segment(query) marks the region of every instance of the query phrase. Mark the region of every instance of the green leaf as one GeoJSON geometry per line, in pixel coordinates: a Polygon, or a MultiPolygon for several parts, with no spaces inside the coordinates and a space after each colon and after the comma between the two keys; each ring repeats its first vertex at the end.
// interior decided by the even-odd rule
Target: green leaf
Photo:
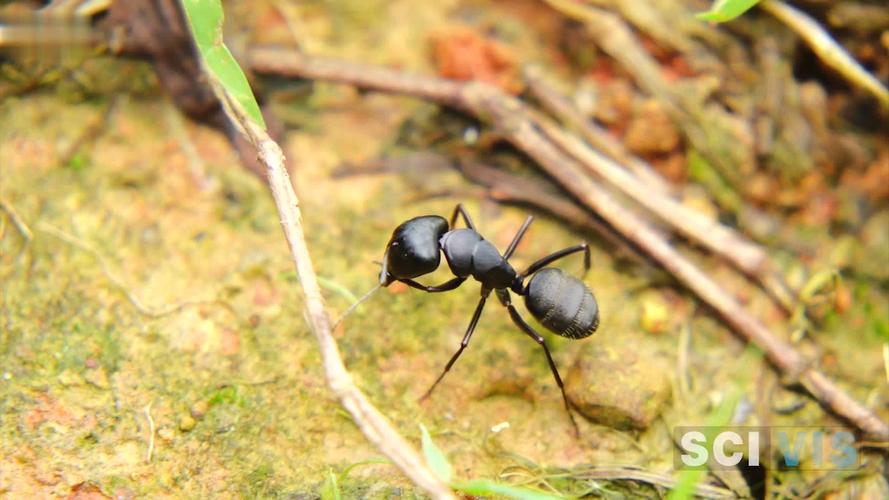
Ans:
{"type": "Polygon", "coordinates": [[[222,32],[224,14],[220,0],[180,0],[197,47],[206,71],[219,82],[222,87],[243,109],[256,123],[265,128],[263,117],[244,73],[224,43],[222,32]]]}
{"type": "Polygon", "coordinates": [[[319,492],[322,500],[342,500],[342,496],[338,484],[337,478],[333,471],[329,470],[325,482],[319,492]]]}
{"type": "Polygon", "coordinates": [[[696,14],[696,18],[707,21],[720,23],[729,21],[739,16],[757,4],[760,0],[717,0],[709,11],[696,14]]]}
{"type": "Polygon", "coordinates": [[[452,481],[452,471],[451,466],[444,454],[434,443],[428,431],[424,425],[420,423],[422,445],[423,451],[427,464],[439,478],[453,488],[474,496],[490,496],[510,498],[522,500],[557,500],[564,497],[549,494],[534,490],[512,486],[489,480],[476,480],[464,482],[452,481]]]}
{"type": "Polygon", "coordinates": [[[433,471],[444,483],[451,483],[452,473],[451,466],[447,460],[443,452],[434,444],[428,431],[424,425],[420,423],[422,446],[423,452],[427,463],[433,471]]]}
{"type": "Polygon", "coordinates": [[[798,295],[803,302],[808,302],[819,293],[830,285],[836,286],[841,281],[841,277],[837,269],[831,268],[818,271],[806,281],[798,295]]]}
{"type": "Polygon", "coordinates": [[[475,480],[470,482],[455,483],[451,487],[474,496],[497,496],[521,500],[559,500],[565,497],[553,495],[538,491],[525,488],[516,487],[488,480],[475,480]]]}

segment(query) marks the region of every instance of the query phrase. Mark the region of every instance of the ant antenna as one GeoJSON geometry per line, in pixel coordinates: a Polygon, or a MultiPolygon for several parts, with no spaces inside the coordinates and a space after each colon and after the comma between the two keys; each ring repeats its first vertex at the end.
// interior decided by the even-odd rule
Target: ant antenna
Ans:
{"type": "Polygon", "coordinates": [[[331,327],[331,330],[333,330],[344,320],[361,304],[367,300],[377,291],[381,288],[381,284],[378,283],[355,302],[347,308],[347,309],[336,321],[331,327]]]}

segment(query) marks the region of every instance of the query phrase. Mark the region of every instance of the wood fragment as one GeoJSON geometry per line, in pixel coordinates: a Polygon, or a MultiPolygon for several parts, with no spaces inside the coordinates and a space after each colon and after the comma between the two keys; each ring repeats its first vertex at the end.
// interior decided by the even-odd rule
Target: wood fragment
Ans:
{"type": "Polygon", "coordinates": [[[596,233],[620,252],[638,264],[645,265],[649,263],[644,255],[607,224],[566,197],[541,189],[539,183],[531,181],[489,166],[472,161],[459,162],[458,167],[467,178],[488,188],[487,195],[494,200],[505,203],[516,203],[530,205],[547,212],[572,225],[596,233]]]}
{"type": "Polygon", "coordinates": [[[618,15],[602,9],[568,0],[544,0],[549,6],[566,16],[584,23],[594,42],[632,76],[636,84],[644,91],[657,99],[679,128],[690,143],[719,173],[736,191],[741,191],[745,176],[753,171],[756,165],[753,147],[753,136],[749,124],[718,106],[706,106],[697,95],[677,92],[663,77],[660,65],[642,46],[630,27],[618,15]]]}
{"type": "MultiPolygon", "coordinates": [[[[590,172],[601,177],[692,241],[701,244],[730,263],[745,274],[760,282],[766,290],[787,313],[794,307],[794,294],[785,283],[763,248],[748,240],[734,230],[700,213],[686,207],[661,190],[657,189],[603,155],[595,151],[573,135],[569,134],[546,118],[538,117],[536,121],[543,132],[552,142],[574,158],[579,164],[590,172]]],[[[533,85],[541,94],[554,95],[555,91],[538,78],[533,85]]],[[[653,176],[653,171],[650,167],[646,169],[653,176]]],[[[636,163],[645,163],[636,157],[636,163]]]]}
{"type": "Polygon", "coordinates": [[[148,440],[148,447],[146,453],[146,463],[150,463],[152,459],[155,443],[156,430],[154,421],[151,415],[151,409],[152,403],[150,402],[143,410],[145,416],[148,424],[148,431],[149,435],[148,440]]]}
{"type": "Polygon", "coordinates": [[[528,67],[525,71],[524,75],[530,91],[536,98],[558,118],[570,127],[576,129],[581,136],[591,145],[628,169],[651,188],[669,194],[673,189],[667,181],[648,164],[628,151],[621,142],[612,137],[609,133],[584,116],[570,101],[567,97],[561,94],[544,80],[541,69],[536,67],[528,67]]]}
{"type": "Polygon", "coordinates": [[[33,238],[33,233],[29,227],[17,212],[14,206],[10,202],[3,198],[0,198],[0,210],[6,213],[11,222],[16,228],[25,241],[26,245],[30,243],[33,238]]]}
{"type": "Polygon", "coordinates": [[[826,64],[833,68],[851,83],[865,90],[874,96],[883,108],[889,108],[889,90],[876,78],[868,72],[837,43],[824,28],[808,15],[792,6],[778,0],[764,0],[759,3],[760,7],[784,23],[799,35],[819,57],[826,64]]]}

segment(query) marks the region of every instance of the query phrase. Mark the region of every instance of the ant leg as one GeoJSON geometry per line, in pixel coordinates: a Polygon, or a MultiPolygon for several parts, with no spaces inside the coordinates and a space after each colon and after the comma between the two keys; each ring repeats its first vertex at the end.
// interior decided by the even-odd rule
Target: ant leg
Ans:
{"type": "Polygon", "coordinates": [[[544,350],[549,366],[562,395],[565,407],[575,431],[579,436],[579,429],[570,408],[570,405],[565,392],[563,383],[550,352],[543,337],[539,334],[520,316],[518,312],[512,304],[508,303],[506,306],[513,321],[521,330],[537,342],[544,350]]]}
{"type": "Polygon", "coordinates": [[[465,277],[456,277],[442,284],[434,286],[427,286],[410,279],[400,279],[399,281],[412,287],[429,293],[442,292],[453,290],[459,287],[467,278],[465,277]]]}
{"type": "Polygon", "coordinates": [[[470,323],[462,340],[459,348],[446,365],[444,370],[432,385],[420,399],[420,401],[427,399],[435,388],[454,364],[463,351],[468,345],[471,337],[475,329],[490,292],[490,290],[483,290],[481,298],[473,315],[470,323]]]}
{"type": "Polygon", "coordinates": [[[584,252],[584,274],[590,269],[590,251],[587,243],[581,243],[581,244],[566,248],[562,250],[553,253],[540,259],[529,266],[525,271],[520,274],[521,278],[527,276],[533,273],[547,265],[555,261],[577,252],[582,251],[584,252]]]}
{"type": "Polygon", "coordinates": [[[534,218],[529,215],[526,219],[523,224],[520,228],[505,252],[503,256],[505,260],[509,259],[515,250],[534,218]]]}
{"type": "Polygon", "coordinates": [[[476,230],[475,226],[472,220],[461,203],[458,203],[455,208],[452,214],[450,221],[450,229],[454,229],[455,227],[457,217],[459,213],[462,217],[464,221],[469,229],[476,230]]]}

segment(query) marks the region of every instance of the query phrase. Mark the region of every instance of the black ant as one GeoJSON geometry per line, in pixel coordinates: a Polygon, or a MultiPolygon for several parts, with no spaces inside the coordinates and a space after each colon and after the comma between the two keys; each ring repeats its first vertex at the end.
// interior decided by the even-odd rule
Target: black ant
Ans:
{"type": "Polygon", "coordinates": [[[584,251],[584,273],[590,268],[590,252],[587,243],[582,243],[553,253],[534,262],[523,273],[517,273],[508,261],[533,220],[533,216],[528,216],[503,255],[477,232],[474,224],[462,205],[457,204],[449,223],[442,217],[435,215],[415,217],[403,223],[396,228],[386,248],[380,276],[380,285],[385,287],[397,280],[419,290],[432,293],[454,290],[471,276],[481,283],[481,297],[457,352],[453,355],[438,378],[420,399],[427,399],[468,345],[489,295],[494,291],[516,325],[542,347],[572,423],[577,428],[559,373],[543,337],[526,322],[512,304],[509,290],[525,298],[526,307],[536,319],[548,329],[561,336],[573,339],[585,338],[595,332],[599,323],[598,305],[592,293],[580,280],[566,274],[559,269],[544,267],[555,261],[576,252],[584,251]],[[450,270],[456,277],[437,286],[426,286],[412,279],[435,271],[440,265],[440,252],[444,253],[450,270]],[[458,214],[462,216],[468,228],[455,228],[458,214]]]}

